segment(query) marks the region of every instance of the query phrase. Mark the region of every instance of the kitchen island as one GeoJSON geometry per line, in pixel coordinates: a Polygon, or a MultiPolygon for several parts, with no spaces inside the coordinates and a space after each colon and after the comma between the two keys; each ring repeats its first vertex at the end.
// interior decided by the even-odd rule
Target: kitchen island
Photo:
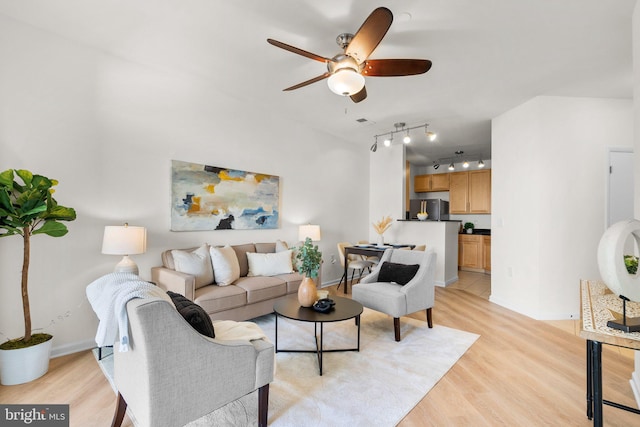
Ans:
{"type": "Polygon", "coordinates": [[[441,221],[397,220],[390,229],[389,236],[384,236],[393,241],[407,244],[426,245],[426,250],[433,248],[437,255],[435,277],[435,284],[439,286],[446,286],[458,280],[458,236],[461,220],[441,221]]]}

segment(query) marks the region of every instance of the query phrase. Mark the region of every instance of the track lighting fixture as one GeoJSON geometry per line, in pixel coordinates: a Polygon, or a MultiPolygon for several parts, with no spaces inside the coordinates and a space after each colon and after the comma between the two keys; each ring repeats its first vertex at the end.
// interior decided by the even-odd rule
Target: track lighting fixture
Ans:
{"type": "Polygon", "coordinates": [[[410,127],[406,127],[406,123],[402,122],[394,123],[395,130],[373,136],[377,140],[378,137],[385,137],[383,139],[385,147],[391,146],[393,142],[393,138],[394,134],[399,133],[405,134],[402,139],[404,144],[409,144],[412,140],[410,133],[410,131],[415,129],[424,128],[425,134],[429,141],[434,141],[436,137],[435,133],[427,131],[429,125],[425,123],[421,125],[410,127]]]}
{"type": "Polygon", "coordinates": [[[370,150],[375,153],[377,149],[377,146],[378,142],[376,137],[374,144],[370,147],[370,150]]]}
{"type": "MultiPolygon", "coordinates": [[[[463,158],[464,151],[460,150],[455,151],[455,156],[451,157],[440,158],[434,161],[433,162],[433,167],[437,170],[441,162],[450,162],[448,169],[451,171],[455,170],[455,163],[461,163],[461,165],[464,169],[468,169],[470,166],[470,162],[463,158]]],[[[480,169],[485,167],[485,163],[482,159],[478,159],[477,168],[480,169]]]]}

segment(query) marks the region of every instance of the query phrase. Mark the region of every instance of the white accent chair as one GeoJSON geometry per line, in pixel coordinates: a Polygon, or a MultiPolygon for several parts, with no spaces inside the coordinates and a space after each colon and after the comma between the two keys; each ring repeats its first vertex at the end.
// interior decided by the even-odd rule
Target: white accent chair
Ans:
{"type": "Polygon", "coordinates": [[[182,426],[224,407],[234,410],[239,406],[258,409],[258,426],[267,426],[269,383],[273,381],[275,357],[273,344],[264,339],[226,341],[201,335],[180,315],[171,302],[158,298],[133,299],[126,304],[130,328],[130,347],[128,352],[119,352],[117,342],[114,348],[114,379],[118,394],[118,403],[111,426],[120,426],[127,407],[139,426],[158,427],[182,426]]]}
{"type": "Polygon", "coordinates": [[[431,249],[426,252],[394,249],[387,249],[381,259],[379,264],[372,273],[361,279],[359,283],[352,287],[352,298],[366,307],[389,315],[394,318],[395,341],[400,341],[400,317],[425,309],[429,329],[433,327],[432,320],[432,310],[435,298],[435,277],[436,253],[431,249]],[[418,264],[419,267],[414,277],[404,285],[392,282],[379,282],[378,277],[380,270],[385,262],[389,262],[408,265],[418,264]]]}

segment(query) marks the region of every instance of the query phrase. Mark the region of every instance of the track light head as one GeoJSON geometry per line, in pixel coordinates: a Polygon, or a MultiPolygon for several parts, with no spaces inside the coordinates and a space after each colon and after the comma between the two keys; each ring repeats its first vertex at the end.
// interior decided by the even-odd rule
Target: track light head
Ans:
{"type": "Polygon", "coordinates": [[[436,162],[433,166],[436,171],[440,166],[441,165],[437,163],[436,162]]]}
{"type": "Polygon", "coordinates": [[[377,150],[377,139],[376,141],[370,148],[370,149],[372,152],[376,152],[377,150]]]}
{"type": "Polygon", "coordinates": [[[469,166],[469,165],[468,161],[465,160],[462,165],[464,169],[465,168],[468,168],[469,166]]]}
{"type": "Polygon", "coordinates": [[[483,168],[485,165],[482,159],[478,161],[478,168],[483,168]]]}
{"type": "Polygon", "coordinates": [[[456,169],[455,168],[454,163],[450,163],[450,166],[449,164],[448,170],[452,171],[456,169]]]}

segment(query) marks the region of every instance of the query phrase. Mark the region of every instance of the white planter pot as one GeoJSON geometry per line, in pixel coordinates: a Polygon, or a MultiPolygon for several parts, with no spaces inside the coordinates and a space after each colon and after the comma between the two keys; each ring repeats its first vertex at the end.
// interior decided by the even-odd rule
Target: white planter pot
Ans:
{"type": "Polygon", "coordinates": [[[15,385],[29,382],[38,378],[45,374],[48,370],[53,338],[43,343],[33,346],[21,349],[9,350],[0,350],[0,383],[3,385],[15,385]]]}

